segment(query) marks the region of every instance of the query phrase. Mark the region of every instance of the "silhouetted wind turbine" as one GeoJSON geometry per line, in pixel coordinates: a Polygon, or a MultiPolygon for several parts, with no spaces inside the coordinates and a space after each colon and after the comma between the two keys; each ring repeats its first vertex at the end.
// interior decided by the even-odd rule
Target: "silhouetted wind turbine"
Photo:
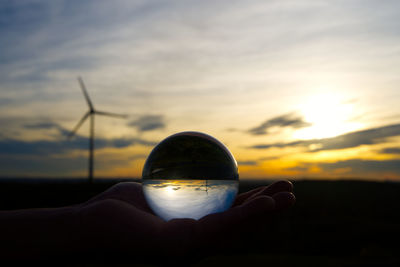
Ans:
{"type": "Polygon", "coordinates": [[[95,109],[89,96],[83,81],[81,77],[78,77],[78,81],[79,83],[85,98],[88,105],[89,109],[84,115],[72,131],[68,136],[70,138],[74,136],[77,131],[87,118],[90,118],[90,127],[89,150],[89,166],[88,174],[89,182],[92,183],[93,181],[93,169],[94,147],[94,115],[102,115],[106,116],[122,118],[126,118],[128,116],[124,115],[118,114],[100,111],[95,109]]]}

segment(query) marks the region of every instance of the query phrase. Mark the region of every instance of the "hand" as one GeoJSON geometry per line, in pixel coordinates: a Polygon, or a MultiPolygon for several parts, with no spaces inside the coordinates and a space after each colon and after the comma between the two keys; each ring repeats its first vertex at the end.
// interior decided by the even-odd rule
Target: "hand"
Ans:
{"type": "Polygon", "coordinates": [[[295,202],[291,182],[281,181],[266,187],[260,187],[251,191],[238,195],[232,208],[224,212],[207,215],[199,220],[187,219],[174,219],[166,222],[154,215],[145,200],[141,184],[129,182],[120,183],[115,186],[84,203],[72,206],[59,208],[0,211],[0,261],[30,260],[32,259],[49,260],[61,258],[74,261],[82,256],[89,260],[100,259],[105,257],[116,261],[120,257],[125,257],[127,261],[137,260],[141,256],[146,262],[161,259],[163,265],[169,261],[175,263],[179,260],[199,258],[220,252],[225,249],[235,248],[250,234],[257,234],[259,227],[266,225],[274,230],[272,223],[276,213],[291,206],[295,202]]]}
{"type": "Polygon", "coordinates": [[[223,248],[228,249],[235,244],[235,240],[252,232],[256,233],[259,227],[269,223],[276,212],[286,209],[295,203],[295,198],[292,193],[293,187],[291,183],[286,181],[280,181],[267,186],[263,186],[237,196],[232,208],[224,212],[207,215],[199,220],[187,219],[175,219],[165,222],[154,214],[147,204],[143,194],[141,184],[132,182],[120,183],[78,207],[82,225],[80,234],[83,240],[82,245],[95,251],[103,251],[136,256],[163,255],[163,257],[172,258],[190,255],[199,256],[203,254],[209,255],[214,251],[218,252],[223,248]]]}

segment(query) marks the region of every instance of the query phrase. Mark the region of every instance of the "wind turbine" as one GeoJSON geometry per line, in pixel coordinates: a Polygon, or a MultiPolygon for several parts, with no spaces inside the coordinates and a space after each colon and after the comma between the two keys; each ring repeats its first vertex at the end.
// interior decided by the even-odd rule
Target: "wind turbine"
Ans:
{"type": "Polygon", "coordinates": [[[72,131],[68,136],[70,138],[74,136],[77,131],[84,122],[88,117],[90,120],[90,130],[89,147],[88,178],[90,183],[94,182],[93,181],[93,170],[94,148],[94,119],[95,115],[100,115],[121,118],[125,118],[128,116],[124,115],[118,114],[100,111],[95,109],[91,100],[88,94],[84,83],[81,77],[78,77],[78,81],[82,90],[84,96],[88,105],[89,109],[83,116],[72,131]]]}

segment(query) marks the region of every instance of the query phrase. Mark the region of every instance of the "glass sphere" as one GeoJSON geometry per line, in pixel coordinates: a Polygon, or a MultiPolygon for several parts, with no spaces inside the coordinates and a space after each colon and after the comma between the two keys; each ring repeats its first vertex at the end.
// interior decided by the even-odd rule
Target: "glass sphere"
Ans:
{"type": "Polygon", "coordinates": [[[147,202],[155,214],[166,221],[175,218],[188,218],[199,219],[205,215],[224,211],[230,208],[237,194],[239,177],[237,163],[228,149],[220,142],[211,136],[198,132],[181,132],[166,138],[153,149],[147,159],[142,173],[144,194],[147,202]]]}

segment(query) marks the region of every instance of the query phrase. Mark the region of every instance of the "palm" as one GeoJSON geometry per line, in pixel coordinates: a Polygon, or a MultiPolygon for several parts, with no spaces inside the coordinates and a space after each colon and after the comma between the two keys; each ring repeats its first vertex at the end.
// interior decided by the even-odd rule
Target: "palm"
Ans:
{"type": "Polygon", "coordinates": [[[248,192],[238,195],[232,207],[225,212],[207,215],[199,220],[187,219],[175,219],[165,222],[154,214],[147,204],[143,193],[141,184],[132,182],[120,183],[85,203],[80,207],[82,220],[85,231],[89,236],[88,240],[92,240],[95,244],[90,244],[105,249],[117,249],[123,251],[145,251],[149,249],[161,253],[172,255],[190,253],[207,249],[211,249],[210,242],[216,246],[222,242],[227,242],[227,238],[232,236],[231,232],[240,229],[251,229],[255,224],[264,223],[260,219],[260,215],[266,214],[289,207],[294,203],[294,196],[292,192],[292,183],[281,181],[266,187],[260,187],[248,192]],[[247,227],[239,227],[245,224],[247,227]]]}

